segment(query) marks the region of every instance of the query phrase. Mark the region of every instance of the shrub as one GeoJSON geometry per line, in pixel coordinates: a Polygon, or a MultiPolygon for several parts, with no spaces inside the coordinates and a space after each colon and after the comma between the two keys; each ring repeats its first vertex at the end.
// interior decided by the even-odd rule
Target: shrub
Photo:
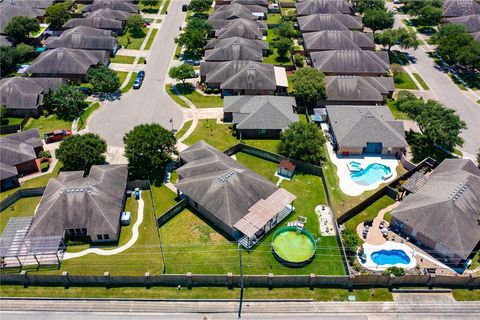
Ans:
{"type": "Polygon", "coordinates": [[[41,158],[51,158],[51,155],[50,151],[46,150],[42,150],[44,151],[39,152],[39,155],[37,155],[41,158]]]}
{"type": "Polygon", "coordinates": [[[405,275],[405,270],[402,268],[394,266],[392,266],[383,271],[383,275],[389,276],[388,275],[392,274],[396,276],[401,276],[405,275]]]}
{"type": "Polygon", "coordinates": [[[298,67],[302,67],[304,66],[305,58],[305,57],[299,54],[295,54],[294,57],[294,61],[296,66],[298,67]]]}
{"type": "Polygon", "coordinates": [[[43,162],[42,164],[41,162],[40,169],[41,167],[41,172],[44,172],[48,171],[48,170],[50,166],[49,162],[43,162]]]}

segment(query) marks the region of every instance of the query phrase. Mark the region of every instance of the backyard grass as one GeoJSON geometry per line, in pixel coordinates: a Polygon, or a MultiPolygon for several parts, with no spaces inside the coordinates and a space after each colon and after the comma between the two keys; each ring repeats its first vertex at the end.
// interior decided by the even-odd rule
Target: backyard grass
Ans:
{"type": "Polygon", "coordinates": [[[280,141],[281,140],[272,140],[268,139],[254,140],[249,139],[247,140],[242,140],[243,143],[255,147],[268,151],[275,153],[277,153],[277,147],[280,141]]]}
{"type": "MultiPolygon", "coordinates": [[[[125,93],[129,91],[133,86],[133,84],[135,80],[138,73],[137,72],[133,72],[126,86],[122,89],[121,88],[121,93],[125,93]]],[[[122,82],[121,82],[122,84],[124,83],[122,82]]],[[[126,78],[126,75],[125,76],[126,78]]],[[[125,79],[124,80],[125,82],[125,79]]]]}
{"type": "Polygon", "coordinates": [[[408,120],[410,119],[408,115],[404,112],[398,110],[396,101],[394,100],[389,100],[387,103],[388,108],[389,108],[392,113],[393,117],[398,120],[408,120]]]}
{"type": "Polygon", "coordinates": [[[120,36],[117,37],[118,42],[120,46],[122,46],[127,49],[138,50],[140,49],[146,35],[147,28],[144,28],[144,33],[143,37],[135,37],[128,31],[124,34],[120,36]]]}
{"type": "Polygon", "coordinates": [[[58,118],[56,114],[54,114],[46,117],[42,116],[41,115],[38,119],[32,118],[28,121],[24,128],[24,130],[35,128],[39,130],[41,138],[46,133],[57,129],[70,130],[71,128],[72,122],[63,120],[58,118]]]}
{"type": "Polygon", "coordinates": [[[166,87],[167,92],[171,95],[176,95],[175,88],[179,94],[183,96],[189,100],[198,108],[216,108],[223,107],[223,99],[221,96],[217,96],[213,95],[205,96],[195,90],[195,88],[191,84],[185,83],[187,84],[177,84],[173,87],[171,84],[166,87]]]}
{"type": "Polygon", "coordinates": [[[161,14],[165,14],[168,9],[169,3],[170,5],[170,0],[166,0],[165,3],[165,4],[162,9],[161,12],[161,14]]]}
{"type": "Polygon", "coordinates": [[[182,127],[175,135],[177,139],[182,137],[188,130],[191,126],[193,122],[192,120],[189,120],[185,122],[182,127]]]}
{"type": "Polygon", "coordinates": [[[24,118],[22,117],[8,117],[4,118],[5,121],[1,124],[8,125],[17,125],[21,123],[22,122],[24,118]]]}
{"type": "Polygon", "coordinates": [[[78,122],[78,126],[77,130],[81,130],[85,128],[87,124],[87,121],[89,117],[93,112],[99,108],[100,108],[100,105],[97,101],[96,103],[90,104],[90,106],[82,113],[78,122]]]}
{"type": "Polygon", "coordinates": [[[413,73],[413,74],[415,78],[423,88],[424,90],[428,90],[430,89],[421,76],[417,73],[413,73]]]}
{"type": "Polygon", "coordinates": [[[275,175],[278,168],[278,163],[264,160],[252,155],[243,152],[239,152],[235,154],[236,160],[257,173],[274,183],[277,183],[278,179],[275,175]]]}
{"type": "Polygon", "coordinates": [[[127,64],[133,64],[135,60],[135,57],[133,56],[125,56],[117,55],[114,57],[110,58],[110,62],[112,63],[127,64]]]}
{"type": "Polygon", "coordinates": [[[395,86],[395,88],[400,89],[413,90],[417,90],[419,89],[407,72],[400,72],[394,76],[395,86]]]}
{"type": "MultiPolygon", "coordinates": [[[[151,289],[130,287],[113,287],[109,289],[102,287],[70,287],[66,289],[62,287],[47,287],[29,286],[27,289],[22,286],[2,285],[2,296],[7,297],[50,297],[67,298],[139,298],[156,299],[160,298],[165,299],[238,299],[240,295],[240,289],[236,288],[230,290],[225,288],[205,287],[194,287],[190,290],[183,288],[180,290],[176,287],[151,287],[151,289]]],[[[355,296],[357,301],[393,301],[392,294],[386,289],[369,289],[349,291],[344,289],[333,289],[317,288],[313,290],[306,288],[276,288],[271,290],[264,288],[244,288],[244,299],[287,299],[293,297],[299,299],[312,299],[318,301],[347,301],[349,296],[355,296]]],[[[454,296],[456,291],[460,292],[463,290],[454,290],[454,296]]]]}
{"type": "Polygon", "coordinates": [[[269,25],[276,25],[280,24],[281,20],[281,14],[279,13],[268,13],[267,16],[266,24],[269,25]]]}
{"type": "Polygon", "coordinates": [[[23,198],[17,201],[12,205],[7,208],[1,212],[0,227],[0,235],[4,230],[10,218],[15,217],[24,217],[31,216],[33,217],[35,209],[40,201],[42,197],[29,197],[27,198],[23,198]]]}
{"type": "Polygon", "coordinates": [[[197,142],[203,139],[204,140],[211,145],[222,151],[223,151],[236,144],[237,140],[232,134],[232,130],[227,127],[229,126],[222,124],[217,124],[215,119],[207,119],[203,120],[199,120],[196,128],[190,136],[182,142],[188,145],[192,145],[197,142]]]}
{"type": "Polygon", "coordinates": [[[294,8],[281,8],[281,15],[284,16],[293,16],[295,13],[296,9],[294,8]]]}
{"type": "Polygon", "coordinates": [[[151,33],[149,39],[147,41],[145,48],[145,50],[149,50],[151,47],[156,36],[158,32],[158,29],[154,28],[151,33]]]}
{"type": "Polygon", "coordinates": [[[366,220],[373,220],[377,216],[379,211],[396,202],[391,198],[387,196],[383,196],[367,208],[361,212],[344,223],[347,229],[356,230],[357,226],[361,223],[366,220]]]}
{"type": "Polygon", "coordinates": [[[277,54],[277,49],[273,47],[273,44],[278,38],[277,34],[274,31],[274,29],[268,29],[267,32],[267,42],[269,43],[269,47],[271,52],[271,54],[266,57],[264,57],[263,62],[266,63],[279,66],[293,66],[293,63],[291,58],[289,54],[287,57],[279,57],[278,52],[277,54]]]}

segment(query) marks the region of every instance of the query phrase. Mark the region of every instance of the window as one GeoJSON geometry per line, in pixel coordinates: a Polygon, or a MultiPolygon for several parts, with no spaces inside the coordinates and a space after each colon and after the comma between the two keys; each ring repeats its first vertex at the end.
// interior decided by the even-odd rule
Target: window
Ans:
{"type": "Polygon", "coordinates": [[[74,236],[75,234],[75,229],[69,229],[69,232],[70,236],[74,236]]]}
{"type": "Polygon", "coordinates": [[[198,209],[198,203],[196,202],[194,202],[194,207],[198,209]]]}
{"type": "Polygon", "coordinates": [[[257,131],[261,134],[265,134],[266,133],[266,129],[260,129],[257,131]]]}
{"type": "Polygon", "coordinates": [[[108,240],[109,239],[109,235],[108,234],[104,234],[103,236],[105,240],[108,240]]]}
{"type": "Polygon", "coordinates": [[[87,234],[87,229],[86,228],[82,228],[81,230],[81,234],[84,236],[88,235],[87,234]]]}
{"type": "Polygon", "coordinates": [[[101,235],[97,235],[97,239],[99,240],[103,240],[103,236],[101,235]]]}
{"type": "Polygon", "coordinates": [[[82,235],[81,230],[82,229],[75,229],[75,235],[80,236],[82,235]]]}

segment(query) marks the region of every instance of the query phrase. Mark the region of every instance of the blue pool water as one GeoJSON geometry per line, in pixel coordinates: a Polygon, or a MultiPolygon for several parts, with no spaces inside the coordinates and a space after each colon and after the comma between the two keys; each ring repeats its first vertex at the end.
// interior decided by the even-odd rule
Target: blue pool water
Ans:
{"type": "Polygon", "coordinates": [[[351,161],[349,164],[349,166],[353,169],[360,170],[361,168],[361,163],[355,161],[351,161]]]}
{"type": "Polygon", "coordinates": [[[365,168],[359,171],[353,172],[350,175],[353,181],[361,185],[368,186],[376,183],[377,182],[383,180],[384,175],[390,175],[391,171],[389,167],[382,164],[376,163],[372,163],[365,168]]]}
{"type": "Polygon", "coordinates": [[[371,256],[372,261],[376,263],[378,265],[385,265],[406,264],[410,263],[410,259],[407,255],[403,250],[397,250],[399,249],[395,250],[383,250],[377,251],[372,253],[371,256]]]}

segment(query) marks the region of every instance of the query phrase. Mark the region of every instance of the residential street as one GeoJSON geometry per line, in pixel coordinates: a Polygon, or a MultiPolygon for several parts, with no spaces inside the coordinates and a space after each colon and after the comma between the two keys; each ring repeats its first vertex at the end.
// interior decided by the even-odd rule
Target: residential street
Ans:
{"type": "Polygon", "coordinates": [[[179,27],[185,19],[186,13],[181,11],[181,5],[188,2],[185,0],[179,0],[170,2],[167,15],[165,15],[161,26],[153,43],[145,66],[146,76],[142,86],[139,90],[131,90],[119,100],[111,102],[104,102],[102,107],[91,118],[88,124],[88,131],[98,134],[105,139],[109,146],[123,147],[123,136],[136,125],[155,122],[170,130],[172,125],[169,119],[173,120],[173,128],[179,129],[183,121],[182,107],[173,102],[165,91],[164,79],[168,72],[170,62],[176,47],[174,39],[179,33],[179,27]]]}

